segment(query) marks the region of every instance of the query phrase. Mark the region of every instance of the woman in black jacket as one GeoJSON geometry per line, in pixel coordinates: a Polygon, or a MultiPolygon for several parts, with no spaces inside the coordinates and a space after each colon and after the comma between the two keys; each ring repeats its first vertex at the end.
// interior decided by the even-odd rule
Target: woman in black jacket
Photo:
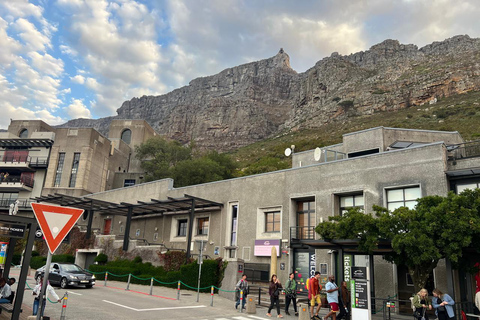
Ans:
{"type": "Polygon", "coordinates": [[[279,296],[282,290],[282,286],[277,277],[274,273],[271,278],[270,284],[269,287],[269,292],[271,303],[266,316],[270,317],[272,316],[270,312],[274,307],[275,302],[276,304],[278,318],[283,318],[283,317],[280,313],[280,311],[279,296]]]}

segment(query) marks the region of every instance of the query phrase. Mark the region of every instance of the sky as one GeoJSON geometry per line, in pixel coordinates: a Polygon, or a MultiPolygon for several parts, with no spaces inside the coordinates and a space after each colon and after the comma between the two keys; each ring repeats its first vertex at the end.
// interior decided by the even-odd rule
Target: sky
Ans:
{"type": "Polygon", "coordinates": [[[480,5],[477,0],[289,0],[236,0],[174,0],[170,1],[98,0],[0,0],[0,129],[7,128],[11,119],[40,119],[54,126],[75,118],[97,118],[114,115],[124,101],[145,95],[160,95],[186,85],[194,78],[215,74],[227,68],[272,57],[282,48],[290,57],[290,65],[298,72],[303,72],[334,51],[344,55],[366,50],[385,39],[395,39],[405,44],[415,44],[419,47],[460,34],[467,34],[472,37],[480,37],[480,5]]]}

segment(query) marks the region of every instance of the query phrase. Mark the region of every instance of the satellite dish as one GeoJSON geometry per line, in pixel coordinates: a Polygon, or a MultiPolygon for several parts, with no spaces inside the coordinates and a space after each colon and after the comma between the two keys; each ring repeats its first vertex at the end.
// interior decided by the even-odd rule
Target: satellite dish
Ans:
{"type": "Polygon", "coordinates": [[[320,160],[322,151],[321,150],[319,147],[317,147],[314,152],[314,157],[315,161],[319,161],[320,160]]]}
{"type": "Polygon", "coordinates": [[[286,148],[284,152],[285,156],[289,157],[292,153],[292,152],[291,148],[286,148]]]}

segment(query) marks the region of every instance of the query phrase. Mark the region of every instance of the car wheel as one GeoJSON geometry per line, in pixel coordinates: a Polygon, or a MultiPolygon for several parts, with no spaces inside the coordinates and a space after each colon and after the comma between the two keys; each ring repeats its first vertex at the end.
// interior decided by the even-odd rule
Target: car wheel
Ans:
{"type": "Polygon", "coordinates": [[[66,278],[62,278],[60,283],[60,287],[63,289],[66,289],[68,285],[67,279],[66,278]]]}
{"type": "Polygon", "coordinates": [[[88,288],[92,288],[94,286],[92,285],[87,285],[84,287],[88,288]]]}

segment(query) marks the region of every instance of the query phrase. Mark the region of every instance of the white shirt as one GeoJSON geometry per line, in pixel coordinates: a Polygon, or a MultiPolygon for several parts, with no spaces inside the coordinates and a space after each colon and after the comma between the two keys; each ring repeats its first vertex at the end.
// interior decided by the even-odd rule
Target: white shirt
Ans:
{"type": "MultiPolygon", "coordinates": [[[[49,294],[57,301],[60,299],[56,293],[55,292],[52,286],[48,283],[47,284],[46,296],[48,299],[49,294]]],[[[33,290],[33,293],[40,295],[41,291],[42,283],[38,283],[33,290]]]]}
{"type": "Polygon", "coordinates": [[[9,285],[7,284],[6,284],[1,288],[0,293],[0,298],[7,299],[11,296],[11,289],[9,285]]]}
{"type": "Polygon", "coordinates": [[[480,309],[480,291],[476,293],[475,298],[475,304],[478,309],[480,309]]]}

